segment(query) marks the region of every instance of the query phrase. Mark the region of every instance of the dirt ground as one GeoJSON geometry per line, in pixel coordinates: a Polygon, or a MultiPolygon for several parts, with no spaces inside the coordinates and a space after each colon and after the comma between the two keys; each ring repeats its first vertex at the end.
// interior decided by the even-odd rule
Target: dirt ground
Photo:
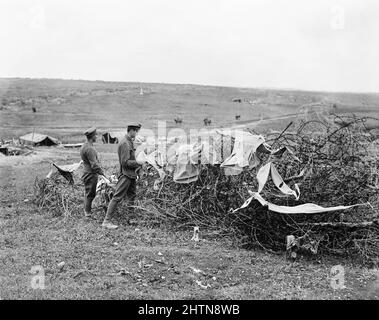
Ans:
{"type": "MultiPolygon", "coordinates": [[[[115,231],[105,231],[100,226],[103,212],[97,209],[95,219],[89,220],[77,216],[65,217],[54,217],[48,212],[40,212],[32,202],[34,178],[44,176],[49,172],[50,162],[71,163],[79,159],[78,150],[67,150],[56,148],[37,148],[34,155],[27,157],[1,157],[0,165],[0,299],[7,299],[379,299],[379,270],[363,268],[342,259],[333,258],[301,259],[294,262],[288,261],[284,255],[277,255],[261,251],[250,251],[237,248],[228,240],[202,230],[200,243],[191,242],[192,230],[179,231],[147,228],[137,225],[122,227],[115,231]],[[332,266],[342,265],[345,272],[344,288],[333,289],[332,266]],[[45,277],[45,289],[35,288],[33,271],[36,266],[42,266],[45,277]]],[[[103,162],[116,161],[115,146],[98,145],[103,162]]]]}

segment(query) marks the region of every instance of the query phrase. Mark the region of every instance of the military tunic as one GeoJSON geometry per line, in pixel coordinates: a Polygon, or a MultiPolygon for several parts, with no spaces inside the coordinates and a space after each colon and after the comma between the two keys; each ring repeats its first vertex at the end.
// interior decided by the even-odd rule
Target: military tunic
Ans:
{"type": "Polygon", "coordinates": [[[99,161],[97,152],[93,146],[93,144],[89,142],[85,142],[81,148],[80,153],[82,161],[84,166],[82,178],[84,184],[85,190],[85,211],[90,214],[91,210],[92,202],[96,195],[96,190],[98,179],[98,175],[104,175],[103,171],[100,166],[100,162],[99,161]]]}
{"type": "Polygon", "coordinates": [[[105,220],[109,219],[112,215],[116,208],[119,202],[123,200],[124,198],[128,198],[130,206],[134,205],[134,201],[136,196],[136,180],[137,176],[136,169],[140,167],[136,160],[134,147],[132,139],[128,135],[118,144],[118,150],[119,164],[120,166],[118,180],[113,198],[110,202],[105,220]]]}

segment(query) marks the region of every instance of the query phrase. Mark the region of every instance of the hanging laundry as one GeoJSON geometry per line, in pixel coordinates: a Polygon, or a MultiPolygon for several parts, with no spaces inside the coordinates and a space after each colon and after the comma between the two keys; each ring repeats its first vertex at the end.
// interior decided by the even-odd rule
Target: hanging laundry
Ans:
{"type": "Polygon", "coordinates": [[[258,189],[258,193],[261,193],[268,179],[271,169],[271,163],[267,163],[267,164],[261,167],[257,173],[258,189]]]}
{"type": "Polygon", "coordinates": [[[69,165],[58,165],[54,163],[53,164],[57,169],[65,172],[69,172],[72,173],[79,169],[80,166],[82,165],[83,161],[80,161],[80,162],[69,165]]]}
{"type": "Polygon", "coordinates": [[[106,187],[109,187],[114,190],[118,181],[118,179],[116,175],[111,175],[109,178],[109,180],[105,179],[104,176],[99,176],[99,177],[96,189],[96,193],[100,193],[103,191],[105,191],[106,187]]]}
{"type": "Polygon", "coordinates": [[[260,161],[257,155],[257,152],[256,152],[252,154],[251,155],[249,161],[249,169],[252,169],[256,167],[260,164],[260,161]]]}
{"type": "MultiPolygon", "coordinates": [[[[259,162],[258,158],[254,155],[258,147],[264,143],[264,138],[261,136],[249,134],[248,132],[238,131],[235,134],[235,141],[233,151],[232,153],[221,165],[222,168],[233,168],[235,172],[242,172],[243,168],[248,166],[251,168],[257,165],[259,162]]],[[[227,171],[224,173],[234,172],[233,171],[227,171]]]]}
{"type": "Polygon", "coordinates": [[[239,208],[232,212],[236,212],[240,210],[249,206],[252,200],[258,200],[262,206],[266,206],[270,211],[278,213],[289,214],[313,214],[331,212],[342,210],[346,210],[358,206],[363,206],[368,205],[367,203],[363,204],[358,204],[347,206],[337,206],[325,208],[316,204],[310,203],[300,205],[296,206],[281,206],[270,203],[264,199],[261,195],[257,193],[249,192],[251,195],[251,197],[245,201],[245,203],[239,208]]]}
{"type": "Polygon", "coordinates": [[[176,161],[176,157],[175,157],[177,149],[184,143],[177,142],[181,139],[177,138],[171,138],[159,137],[158,140],[155,150],[157,150],[156,159],[157,164],[161,167],[163,167],[167,165],[174,165],[176,161]]]}
{"type": "Polygon", "coordinates": [[[248,207],[254,198],[252,195],[251,197],[246,200],[242,205],[242,206],[232,211],[234,213],[238,212],[239,211],[248,207]]]}
{"type": "Polygon", "coordinates": [[[300,194],[300,192],[297,184],[295,184],[295,187],[297,191],[292,190],[283,180],[282,178],[273,164],[271,162],[271,177],[276,187],[284,194],[288,195],[292,195],[297,199],[295,200],[299,200],[300,194]]]}
{"type": "MultiPolygon", "coordinates": [[[[82,165],[83,161],[80,161],[80,162],[69,165],[58,165],[54,163],[53,164],[53,165],[58,171],[70,184],[74,184],[74,182],[73,173],[77,170],[78,170],[81,165],[82,165]]],[[[47,177],[50,178],[52,174],[52,171],[50,171],[47,177]]]]}
{"type": "Polygon", "coordinates": [[[141,151],[137,154],[136,159],[137,161],[141,163],[147,163],[149,164],[156,169],[159,175],[161,180],[163,180],[166,175],[163,169],[160,168],[157,163],[156,160],[157,151],[155,151],[151,153],[148,155],[143,151],[141,151]]]}
{"type": "Polygon", "coordinates": [[[202,147],[201,158],[200,160],[202,164],[207,164],[214,165],[221,164],[221,153],[218,153],[217,150],[216,146],[214,145],[213,140],[208,141],[202,141],[201,143],[202,147]]]}
{"type": "Polygon", "coordinates": [[[199,165],[202,147],[198,144],[194,144],[190,145],[183,145],[179,147],[176,154],[177,156],[176,166],[173,178],[174,182],[187,184],[193,182],[197,181],[200,173],[200,165],[199,165]]]}
{"type": "Polygon", "coordinates": [[[215,151],[217,162],[217,164],[220,164],[232,154],[232,148],[233,132],[230,130],[216,130],[212,132],[211,139],[213,147],[215,151]]]}
{"type": "Polygon", "coordinates": [[[298,200],[300,196],[300,191],[298,185],[295,184],[296,191],[293,190],[285,183],[275,167],[273,163],[270,162],[265,165],[261,167],[257,174],[258,188],[258,193],[261,193],[267,181],[270,174],[271,172],[271,177],[276,187],[284,194],[288,195],[292,195],[298,200]]]}
{"type": "Polygon", "coordinates": [[[235,167],[225,167],[224,170],[224,174],[227,176],[233,176],[241,174],[243,172],[243,168],[237,166],[235,167]]]}

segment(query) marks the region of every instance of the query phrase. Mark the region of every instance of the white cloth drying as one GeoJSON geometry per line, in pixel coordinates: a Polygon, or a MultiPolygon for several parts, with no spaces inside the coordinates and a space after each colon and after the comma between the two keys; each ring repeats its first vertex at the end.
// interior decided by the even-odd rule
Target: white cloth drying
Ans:
{"type": "Polygon", "coordinates": [[[295,185],[296,191],[293,190],[285,183],[275,167],[273,163],[270,162],[265,165],[261,167],[257,174],[258,188],[258,193],[261,193],[266,183],[271,172],[271,177],[276,187],[284,194],[288,195],[292,195],[298,200],[300,196],[300,191],[297,184],[295,185]]]}
{"type": "Polygon", "coordinates": [[[259,193],[248,192],[253,195],[248,199],[245,202],[242,206],[234,211],[234,213],[244,208],[248,207],[252,200],[255,199],[260,202],[261,206],[267,206],[269,210],[277,213],[290,214],[315,214],[320,213],[331,212],[341,210],[346,210],[357,206],[368,205],[366,204],[357,204],[349,206],[337,206],[325,208],[316,204],[310,203],[289,207],[291,206],[281,206],[270,203],[264,199],[259,193]]]}

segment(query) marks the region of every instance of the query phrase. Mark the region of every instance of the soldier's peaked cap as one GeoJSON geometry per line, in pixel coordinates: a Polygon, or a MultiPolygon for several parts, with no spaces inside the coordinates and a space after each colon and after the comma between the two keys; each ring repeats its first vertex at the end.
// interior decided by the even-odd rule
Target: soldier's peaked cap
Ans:
{"type": "Polygon", "coordinates": [[[97,127],[92,127],[88,129],[84,132],[84,135],[88,136],[87,137],[92,135],[95,134],[97,129],[95,128],[97,127]]]}
{"type": "Polygon", "coordinates": [[[142,127],[140,123],[134,122],[129,122],[127,125],[127,127],[139,128],[140,129],[142,127]]]}

